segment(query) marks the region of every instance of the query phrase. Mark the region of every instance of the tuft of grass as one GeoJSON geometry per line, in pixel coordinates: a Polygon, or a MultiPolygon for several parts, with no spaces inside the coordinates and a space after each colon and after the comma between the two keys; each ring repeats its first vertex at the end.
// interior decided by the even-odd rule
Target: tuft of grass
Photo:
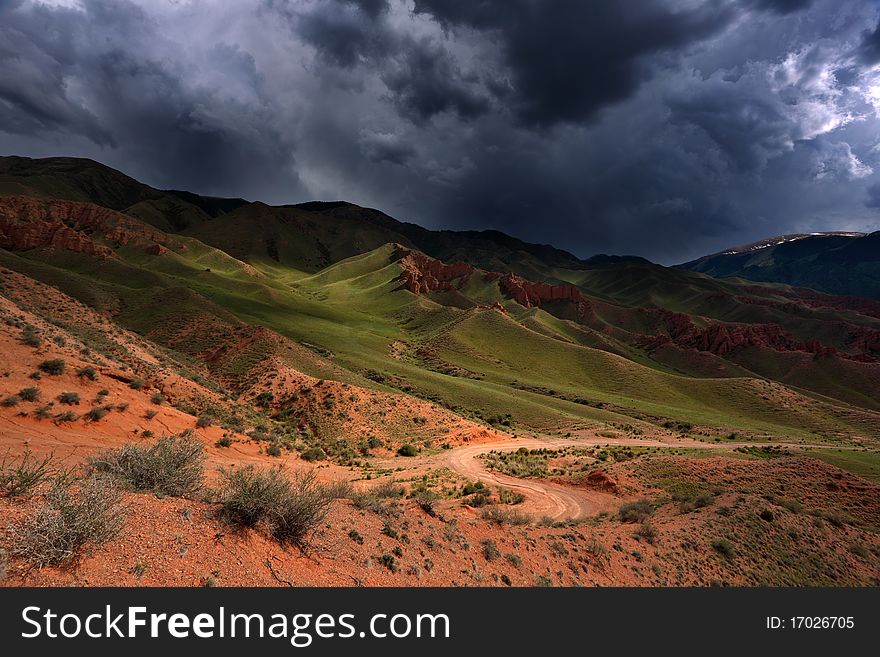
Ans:
{"type": "Polygon", "coordinates": [[[650,501],[646,500],[640,500],[640,501],[628,503],[621,506],[618,512],[618,517],[622,522],[631,523],[642,523],[654,513],[654,508],[650,501]]]}
{"type": "Polygon", "coordinates": [[[727,539],[718,539],[711,542],[711,547],[727,560],[732,560],[736,554],[735,546],[727,539]]]}
{"type": "Polygon", "coordinates": [[[17,395],[9,395],[0,402],[0,406],[7,407],[13,407],[18,405],[23,400],[17,395]]]}
{"type": "Polygon", "coordinates": [[[60,403],[68,405],[78,405],[80,402],[80,397],[79,393],[75,392],[63,392],[59,395],[58,399],[60,403]]]}
{"type": "Polygon", "coordinates": [[[0,462],[0,494],[7,497],[17,497],[29,495],[40,485],[50,479],[55,473],[54,458],[51,454],[42,458],[35,457],[27,447],[22,456],[16,459],[10,459],[8,452],[0,462]]]}
{"type": "Polygon", "coordinates": [[[532,520],[530,516],[515,510],[496,507],[491,507],[481,512],[481,518],[490,522],[500,525],[510,525],[519,526],[531,524],[532,520]]]}
{"type": "Polygon", "coordinates": [[[274,538],[283,544],[292,544],[304,550],[308,547],[310,534],[326,517],[330,510],[333,498],[327,488],[318,483],[314,471],[298,471],[289,477],[277,468],[261,470],[249,466],[230,471],[221,468],[222,482],[219,497],[222,517],[232,524],[249,527],[265,522],[274,538]]]}
{"type": "Polygon", "coordinates": [[[96,369],[91,366],[85,366],[76,371],[79,378],[85,378],[92,381],[96,381],[98,379],[98,375],[96,369]]]}
{"type": "Polygon", "coordinates": [[[25,401],[30,402],[34,402],[38,401],[40,396],[40,392],[38,388],[34,387],[26,387],[18,392],[18,397],[25,401]]]}
{"type": "Polygon", "coordinates": [[[38,365],[38,369],[43,372],[52,375],[58,375],[63,374],[66,368],[65,361],[62,359],[50,359],[42,362],[38,365]]]}
{"type": "Polygon", "coordinates": [[[196,424],[197,428],[204,428],[209,427],[213,425],[215,421],[213,417],[206,414],[201,414],[197,419],[196,424]]]}
{"type": "Polygon", "coordinates": [[[69,477],[57,477],[43,503],[21,521],[10,526],[11,540],[11,554],[39,567],[67,562],[79,555],[80,551],[88,544],[100,545],[114,538],[123,527],[124,517],[120,493],[112,481],[105,478],[93,476],[79,480],[69,477]]]}
{"type": "Polygon", "coordinates": [[[159,495],[181,497],[193,494],[203,487],[205,453],[203,443],[191,435],[184,433],[179,435],[162,437],[151,446],[130,443],[118,448],[104,451],[89,459],[90,466],[97,472],[111,476],[135,491],[151,491],[159,495]]]}

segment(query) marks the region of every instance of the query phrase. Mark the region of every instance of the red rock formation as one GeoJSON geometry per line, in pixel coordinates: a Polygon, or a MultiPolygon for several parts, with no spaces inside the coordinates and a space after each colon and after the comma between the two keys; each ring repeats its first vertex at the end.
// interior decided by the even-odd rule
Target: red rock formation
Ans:
{"type": "Polygon", "coordinates": [[[474,267],[467,263],[459,262],[447,264],[416,251],[412,251],[398,246],[396,252],[399,262],[403,268],[400,277],[407,289],[415,294],[427,293],[439,290],[450,290],[455,288],[454,281],[458,281],[460,287],[474,271],[474,267]]]}
{"type": "Polygon", "coordinates": [[[687,315],[660,309],[643,309],[642,312],[654,315],[659,321],[658,329],[661,333],[651,336],[646,336],[640,341],[640,345],[652,349],[671,343],[680,347],[694,349],[724,356],[739,348],[748,347],[760,347],[773,349],[777,351],[801,351],[821,356],[836,355],[847,357],[833,348],[814,340],[804,342],[798,340],[779,325],[772,324],[713,323],[703,327],[697,326],[687,315]]]}
{"type": "Polygon", "coordinates": [[[12,250],[26,250],[43,247],[50,247],[84,253],[102,257],[115,257],[113,250],[108,246],[95,241],[94,236],[119,245],[139,241],[151,242],[157,246],[170,244],[168,236],[136,219],[92,204],[58,200],[45,200],[32,197],[16,196],[0,197],[0,247],[12,250]]]}
{"type": "MultiPolygon", "coordinates": [[[[558,285],[532,282],[513,274],[498,275],[499,285],[520,304],[527,308],[540,307],[542,302],[555,301],[568,301],[577,305],[577,318],[582,321],[591,307],[589,300],[585,297],[577,287],[570,285],[558,285]]],[[[495,277],[490,275],[490,279],[495,277]]]]}

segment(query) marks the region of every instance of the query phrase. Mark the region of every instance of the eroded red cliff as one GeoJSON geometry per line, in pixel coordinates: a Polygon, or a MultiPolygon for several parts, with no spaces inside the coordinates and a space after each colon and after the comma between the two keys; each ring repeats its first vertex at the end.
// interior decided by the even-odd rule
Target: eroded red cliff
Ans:
{"type": "Polygon", "coordinates": [[[62,249],[102,257],[115,257],[112,247],[95,240],[104,241],[114,245],[123,246],[133,242],[143,242],[164,248],[171,242],[168,236],[140,221],[123,214],[92,204],[60,200],[48,200],[22,196],[0,196],[0,247],[12,250],[26,250],[44,247],[62,249]]]}

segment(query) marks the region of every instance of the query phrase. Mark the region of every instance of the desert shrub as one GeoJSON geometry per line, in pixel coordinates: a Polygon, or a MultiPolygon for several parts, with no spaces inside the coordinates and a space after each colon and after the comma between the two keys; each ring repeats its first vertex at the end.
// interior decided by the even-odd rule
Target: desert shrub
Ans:
{"type": "Polygon", "coordinates": [[[37,567],[66,562],[77,556],[83,547],[90,543],[100,545],[114,538],[123,526],[123,513],[119,492],[113,482],[104,478],[94,476],[78,480],[68,477],[57,477],[43,504],[22,520],[11,525],[11,554],[27,561],[37,567]]]}
{"type": "Polygon", "coordinates": [[[58,399],[60,403],[68,405],[78,405],[80,402],[80,397],[79,393],[75,392],[63,392],[59,395],[58,399]]]}
{"type": "Polygon", "coordinates": [[[84,415],[88,421],[99,421],[107,415],[109,411],[106,407],[100,406],[102,407],[93,407],[84,415]]]}
{"type": "Polygon", "coordinates": [[[438,499],[438,495],[432,491],[426,490],[422,490],[415,495],[415,499],[420,508],[429,515],[432,516],[436,515],[435,505],[438,499]]]}
{"type": "Polygon", "coordinates": [[[354,489],[350,482],[342,480],[338,480],[326,485],[326,493],[333,499],[351,499],[355,493],[354,489]]]}
{"type": "Polygon", "coordinates": [[[373,494],[380,499],[395,499],[403,497],[405,493],[405,489],[401,486],[397,485],[393,480],[386,480],[373,489],[373,494]]]}
{"type": "Polygon", "coordinates": [[[654,506],[647,500],[640,500],[640,501],[628,503],[621,506],[618,512],[618,517],[622,522],[631,523],[639,523],[644,521],[654,513],[654,506]]]}
{"type": "Polygon", "coordinates": [[[143,379],[133,379],[129,384],[130,389],[139,390],[144,387],[145,383],[143,379]]]}
{"type": "Polygon", "coordinates": [[[499,501],[502,504],[514,505],[519,504],[525,501],[525,497],[523,494],[512,491],[506,488],[500,487],[498,491],[499,501]]]}
{"type": "Polygon", "coordinates": [[[38,420],[48,419],[52,416],[50,410],[54,403],[50,403],[42,405],[34,411],[34,418],[38,420]]]}
{"type": "Polygon", "coordinates": [[[27,447],[22,456],[16,459],[11,459],[7,453],[0,462],[0,494],[7,497],[17,497],[31,494],[35,488],[52,477],[54,473],[54,456],[50,455],[40,458],[35,457],[27,447]]]}
{"type": "Polygon", "coordinates": [[[251,465],[232,470],[220,469],[222,480],[219,496],[222,517],[232,524],[248,527],[252,527],[261,521],[267,519],[283,502],[290,490],[290,482],[278,468],[258,469],[251,465]]]}
{"type": "Polygon", "coordinates": [[[759,513],[759,517],[763,520],[767,522],[772,522],[774,519],[774,515],[772,511],[768,509],[764,509],[759,513]]]}
{"type": "Polygon", "coordinates": [[[51,375],[59,375],[64,373],[66,365],[63,359],[50,359],[42,362],[38,365],[38,369],[41,371],[51,375]]]}
{"type": "Polygon", "coordinates": [[[22,400],[18,395],[9,395],[3,399],[0,403],[3,407],[13,407],[18,405],[22,400]]]}
{"type": "Polygon", "coordinates": [[[122,402],[115,405],[115,409],[118,411],[123,412],[127,410],[129,406],[129,402],[122,402]]]}
{"type": "Polygon", "coordinates": [[[398,448],[397,453],[399,456],[410,457],[414,457],[418,454],[418,450],[414,445],[407,443],[398,448]]]}
{"type": "Polygon", "coordinates": [[[31,325],[26,325],[23,329],[21,338],[23,343],[34,348],[41,346],[42,342],[42,339],[39,335],[35,327],[31,325]]]}
{"type": "Polygon", "coordinates": [[[274,399],[274,393],[266,391],[258,394],[255,399],[255,405],[263,407],[267,407],[273,403],[274,399]]]}
{"type": "Polygon", "coordinates": [[[399,567],[397,561],[393,555],[389,553],[385,553],[377,558],[378,563],[384,566],[393,573],[399,572],[399,567]]]}
{"type": "Polygon", "coordinates": [[[482,554],[487,561],[493,561],[501,556],[500,552],[495,541],[490,539],[482,539],[482,554]]]}
{"type": "Polygon", "coordinates": [[[104,451],[88,460],[95,471],[112,476],[136,491],[152,491],[157,494],[180,497],[194,493],[202,487],[204,471],[204,447],[201,441],[186,433],[180,435],[163,437],[150,446],[130,443],[118,448],[104,451]]]}
{"type": "Polygon", "coordinates": [[[71,411],[65,411],[54,417],[55,422],[59,423],[72,422],[77,420],[78,418],[77,414],[71,411]]]}
{"type": "Polygon", "coordinates": [[[280,457],[282,452],[281,451],[281,445],[277,442],[272,442],[266,449],[266,453],[271,456],[276,457],[280,457]]]}
{"type": "Polygon", "coordinates": [[[658,533],[655,527],[651,524],[647,522],[642,522],[633,534],[636,539],[643,540],[649,544],[654,545],[658,537],[658,533]]]}
{"type": "Polygon", "coordinates": [[[257,470],[252,465],[232,471],[220,470],[223,480],[219,494],[222,517],[231,523],[251,527],[261,522],[266,522],[273,537],[281,543],[295,545],[303,549],[307,546],[308,535],[328,515],[333,499],[325,487],[318,483],[314,471],[296,472],[290,478],[279,469],[257,470]]]}
{"type": "Polygon", "coordinates": [[[360,545],[364,545],[364,537],[355,529],[351,529],[348,534],[350,539],[356,543],[360,545]]]}
{"type": "Polygon", "coordinates": [[[84,378],[88,379],[92,381],[96,381],[98,377],[97,372],[95,368],[91,366],[84,366],[77,371],[77,376],[80,378],[84,378]]]}
{"type": "Polygon", "coordinates": [[[508,509],[496,507],[492,507],[482,511],[481,518],[490,522],[500,525],[526,525],[531,524],[532,520],[529,516],[513,509],[508,509]]]}
{"type": "Polygon", "coordinates": [[[158,413],[156,410],[150,409],[145,412],[144,417],[149,420],[154,418],[157,414],[158,413]]]}
{"type": "Polygon", "coordinates": [[[227,448],[231,446],[232,442],[231,438],[228,434],[224,434],[223,436],[216,441],[215,446],[223,448],[227,448]]]}
{"type": "Polygon", "coordinates": [[[318,447],[312,447],[302,452],[301,455],[302,459],[311,462],[319,460],[322,460],[326,458],[326,454],[322,448],[318,447]]]}
{"type": "Polygon", "coordinates": [[[204,428],[212,426],[214,423],[214,419],[211,415],[203,414],[197,418],[196,425],[199,428],[204,428]]]}
{"type": "Polygon", "coordinates": [[[39,398],[40,392],[38,388],[34,387],[28,387],[19,391],[18,396],[23,400],[29,402],[36,402],[39,398]]]}
{"type": "Polygon", "coordinates": [[[165,401],[165,397],[160,393],[153,393],[150,398],[151,403],[158,405],[162,405],[165,401]]]}
{"type": "Polygon", "coordinates": [[[735,556],[736,552],[734,545],[728,539],[719,539],[711,542],[711,547],[717,551],[720,555],[729,560],[735,556]]]}

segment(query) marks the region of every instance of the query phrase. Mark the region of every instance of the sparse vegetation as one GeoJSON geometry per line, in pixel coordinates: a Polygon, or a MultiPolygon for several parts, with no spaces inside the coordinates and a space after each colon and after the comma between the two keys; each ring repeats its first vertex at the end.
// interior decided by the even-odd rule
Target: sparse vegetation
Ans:
{"type": "Polygon", "coordinates": [[[332,498],[325,487],[319,484],[313,471],[304,472],[298,471],[289,476],[277,468],[259,470],[250,465],[236,470],[221,470],[222,483],[219,495],[222,516],[227,522],[246,527],[253,527],[262,522],[266,523],[271,534],[281,543],[288,543],[304,549],[308,546],[308,537],[314,528],[323,521],[330,509],[332,498]]]}
{"type": "Polygon", "coordinates": [[[622,522],[631,523],[642,523],[654,513],[654,507],[649,500],[641,500],[636,502],[627,503],[620,507],[618,513],[618,517],[622,522]]]}
{"type": "Polygon", "coordinates": [[[181,497],[193,494],[202,488],[203,482],[204,447],[201,441],[186,433],[175,436],[162,437],[151,446],[130,443],[116,449],[107,450],[89,459],[90,466],[97,472],[111,476],[135,491],[151,491],[159,495],[181,497]]]}
{"type": "Polygon", "coordinates": [[[50,359],[42,362],[38,365],[38,369],[46,374],[55,375],[59,375],[63,374],[66,368],[65,361],[62,359],[50,359]]]}
{"type": "Polygon", "coordinates": [[[40,392],[38,388],[34,387],[26,387],[18,392],[18,396],[24,401],[30,402],[34,402],[38,401],[40,396],[40,392]]]}
{"type": "Polygon", "coordinates": [[[513,509],[508,509],[496,507],[492,507],[484,510],[480,516],[485,520],[500,525],[527,525],[532,523],[531,517],[513,509]]]}
{"type": "Polygon", "coordinates": [[[399,456],[408,457],[414,457],[418,455],[418,449],[413,445],[408,443],[403,445],[398,448],[397,453],[399,456]]]}
{"type": "Polygon", "coordinates": [[[0,461],[0,494],[7,497],[17,497],[31,495],[36,488],[50,479],[55,473],[54,456],[50,455],[40,458],[35,456],[27,447],[21,457],[11,458],[8,451],[0,461]]]}
{"type": "Polygon", "coordinates": [[[72,405],[78,405],[80,402],[80,397],[79,393],[70,391],[68,392],[63,392],[59,395],[58,399],[61,404],[72,405]]]}
{"type": "Polygon", "coordinates": [[[43,503],[21,521],[12,524],[10,528],[11,540],[11,554],[39,567],[66,562],[76,557],[87,544],[100,545],[114,538],[122,528],[124,516],[119,493],[112,481],[102,477],[91,476],[84,479],[65,477],[56,478],[43,503]]]}
{"type": "Polygon", "coordinates": [[[77,371],[77,376],[80,378],[84,378],[95,382],[98,378],[97,370],[91,366],[84,366],[77,371]]]}

